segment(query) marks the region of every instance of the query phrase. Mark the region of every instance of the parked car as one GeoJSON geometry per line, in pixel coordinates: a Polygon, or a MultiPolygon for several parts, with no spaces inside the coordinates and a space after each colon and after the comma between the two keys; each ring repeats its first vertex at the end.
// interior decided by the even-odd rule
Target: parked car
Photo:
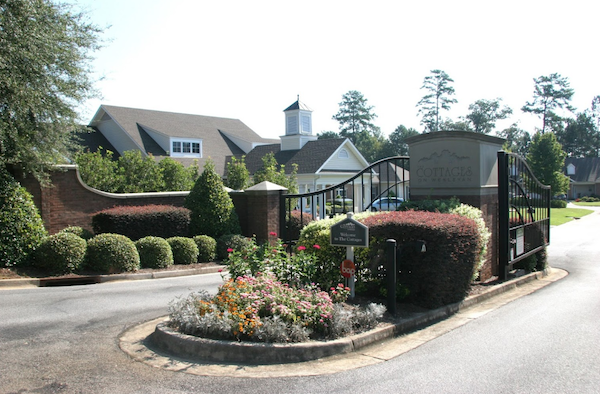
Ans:
{"type": "Polygon", "coordinates": [[[395,197],[382,197],[382,198],[375,200],[372,205],[371,208],[372,211],[397,211],[404,199],[395,197]]]}

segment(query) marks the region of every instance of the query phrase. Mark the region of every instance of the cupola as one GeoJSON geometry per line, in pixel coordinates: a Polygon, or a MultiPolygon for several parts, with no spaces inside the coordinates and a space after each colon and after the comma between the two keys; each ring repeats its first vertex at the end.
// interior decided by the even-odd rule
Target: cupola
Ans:
{"type": "Polygon", "coordinates": [[[296,150],[300,149],[308,142],[319,138],[313,134],[312,125],[312,110],[306,105],[300,101],[298,96],[297,101],[292,104],[284,110],[285,118],[285,136],[281,136],[281,150],[296,150]]]}

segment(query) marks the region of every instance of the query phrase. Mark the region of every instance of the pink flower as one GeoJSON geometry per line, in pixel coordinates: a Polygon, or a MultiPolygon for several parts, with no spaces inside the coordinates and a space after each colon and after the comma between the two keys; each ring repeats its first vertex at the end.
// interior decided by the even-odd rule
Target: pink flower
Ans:
{"type": "Polygon", "coordinates": [[[314,247],[312,248],[319,249],[320,249],[320,245],[316,244],[312,246],[314,247]]]}
{"type": "Polygon", "coordinates": [[[275,232],[270,232],[269,235],[273,237],[276,237],[277,235],[277,233],[275,232]]]}
{"type": "Polygon", "coordinates": [[[227,251],[228,252],[230,253],[234,251],[233,250],[232,248],[228,248],[227,251]]]}
{"type": "Polygon", "coordinates": [[[218,271],[219,273],[223,271],[223,269],[218,269],[218,271]]]}
{"type": "Polygon", "coordinates": [[[302,251],[306,249],[306,247],[304,246],[300,246],[296,249],[298,249],[298,251],[302,251]]]}

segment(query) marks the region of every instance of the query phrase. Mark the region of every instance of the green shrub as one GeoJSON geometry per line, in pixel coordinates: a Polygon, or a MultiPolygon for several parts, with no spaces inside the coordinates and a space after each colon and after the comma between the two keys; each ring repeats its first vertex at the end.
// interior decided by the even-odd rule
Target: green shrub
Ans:
{"type": "Polygon", "coordinates": [[[451,209],[449,213],[455,214],[472,219],[476,222],[478,230],[480,241],[479,259],[474,271],[473,280],[477,279],[480,271],[487,260],[487,248],[489,241],[491,238],[491,232],[487,227],[483,218],[482,211],[478,208],[465,204],[460,204],[458,207],[451,209]]]}
{"type": "Polygon", "coordinates": [[[412,200],[404,201],[400,206],[398,210],[401,211],[406,211],[413,210],[444,213],[449,213],[450,211],[459,207],[461,203],[457,197],[454,197],[450,199],[442,199],[434,200],[430,199],[420,200],[412,200]]]}
{"type": "MultiPolygon", "coordinates": [[[[347,215],[337,215],[332,218],[315,221],[311,222],[301,230],[298,246],[303,246],[308,250],[312,250],[314,245],[319,245],[319,248],[313,252],[317,257],[317,262],[316,273],[313,281],[321,286],[321,288],[329,288],[335,286],[343,280],[340,271],[340,265],[346,258],[346,247],[330,246],[330,227],[335,224],[347,218],[347,215]]],[[[364,280],[363,274],[366,272],[362,267],[364,266],[362,257],[365,252],[364,248],[355,248],[356,279],[360,281],[364,280]]],[[[354,215],[352,219],[360,221],[364,220],[365,218],[381,214],[380,212],[362,212],[354,215]]]]}
{"type": "Polygon", "coordinates": [[[87,247],[87,243],[84,239],[73,233],[67,232],[60,232],[44,239],[42,243],[37,249],[34,254],[34,266],[50,273],[61,274],[74,272],[79,270],[83,263],[85,258],[87,247]]]}
{"type": "Polygon", "coordinates": [[[197,262],[199,253],[198,248],[195,242],[192,238],[180,237],[172,237],[167,239],[167,241],[171,247],[175,264],[179,264],[183,265],[192,264],[197,262]]]}
{"type": "Polygon", "coordinates": [[[225,189],[220,176],[216,173],[213,162],[209,160],[206,162],[203,173],[196,181],[193,188],[190,192],[185,201],[184,206],[191,210],[190,235],[207,235],[217,238],[225,234],[239,234],[241,230],[238,217],[235,211],[233,203],[229,195],[225,189]]]}
{"type": "Polygon", "coordinates": [[[146,236],[155,236],[163,238],[167,238],[177,236],[187,236],[188,234],[190,219],[190,211],[185,208],[166,205],[147,205],[143,206],[120,206],[104,210],[97,213],[92,216],[92,226],[96,234],[107,233],[111,233],[122,234],[135,241],[146,236]]]}
{"type": "Polygon", "coordinates": [[[227,259],[229,253],[227,249],[231,249],[235,251],[240,251],[246,248],[256,246],[254,241],[250,238],[248,238],[238,234],[227,234],[222,236],[217,239],[217,257],[219,260],[223,260],[227,259]]]}
{"type": "Polygon", "coordinates": [[[302,229],[309,223],[314,220],[311,214],[299,211],[300,210],[292,210],[286,224],[288,232],[285,237],[290,240],[295,240],[299,239],[300,233],[302,229]]]}
{"type": "Polygon", "coordinates": [[[123,235],[106,233],[97,235],[88,241],[88,251],[86,261],[86,267],[93,271],[103,273],[117,273],[135,271],[140,268],[140,258],[135,245],[133,241],[123,235]]]}
{"type": "Polygon", "coordinates": [[[568,203],[564,200],[553,199],[550,203],[551,208],[566,208],[568,203]]]}
{"type": "Polygon", "coordinates": [[[70,226],[61,230],[60,233],[71,233],[76,235],[82,238],[87,241],[87,240],[91,239],[94,235],[91,231],[88,230],[78,226],[70,226]]]}
{"type": "Polygon", "coordinates": [[[23,265],[28,262],[28,258],[47,234],[42,220],[30,194],[0,165],[0,267],[9,267],[23,265]]]}
{"type": "Polygon", "coordinates": [[[192,237],[199,249],[198,259],[199,263],[211,262],[215,260],[216,256],[216,251],[217,243],[215,239],[209,236],[205,235],[200,235],[192,237]]]}
{"type": "Polygon", "coordinates": [[[159,237],[149,236],[140,239],[135,242],[140,258],[140,264],[142,268],[165,268],[174,264],[173,254],[169,243],[164,239],[159,237]]]}
{"type": "Polygon", "coordinates": [[[372,272],[385,272],[386,239],[396,239],[399,249],[398,282],[408,287],[410,301],[417,305],[429,308],[435,308],[463,300],[469,289],[475,266],[479,260],[480,240],[477,225],[474,220],[454,214],[444,214],[416,211],[401,212],[401,211],[383,213],[379,215],[366,218],[361,222],[369,228],[370,239],[369,258],[372,272]],[[422,253],[421,245],[424,240],[427,252],[422,253]]]}

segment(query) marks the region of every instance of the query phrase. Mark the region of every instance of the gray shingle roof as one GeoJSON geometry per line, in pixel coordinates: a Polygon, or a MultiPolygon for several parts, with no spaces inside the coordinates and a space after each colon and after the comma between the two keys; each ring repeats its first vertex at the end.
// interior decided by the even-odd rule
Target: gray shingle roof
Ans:
{"type": "MultiPolygon", "coordinates": [[[[210,158],[214,161],[216,171],[223,176],[225,169],[225,161],[228,156],[239,155],[245,153],[227,136],[244,141],[256,143],[268,143],[274,141],[270,139],[264,139],[238,119],[223,118],[217,117],[149,110],[114,106],[102,105],[101,109],[113,119],[130,137],[140,148],[155,156],[157,160],[168,154],[163,150],[145,130],[146,129],[171,137],[202,139],[203,147],[203,158],[198,160],[201,172],[206,159],[210,158]]],[[[172,157],[187,166],[192,163],[193,159],[172,157]]],[[[106,120],[106,115],[102,118],[106,120]]]]}
{"type": "Polygon", "coordinates": [[[574,158],[570,157],[565,159],[565,169],[564,173],[573,181],[578,182],[600,182],[600,158],[596,157],[582,158],[574,158]],[[567,174],[566,169],[569,164],[573,164],[575,167],[575,174],[571,175],[567,174]]]}
{"type": "MultiPolygon", "coordinates": [[[[292,172],[292,164],[298,164],[298,174],[311,174],[316,173],[338,148],[344,143],[345,139],[324,139],[307,142],[301,150],[295,150],[281,151],[281,144],[271,144],[256,147],[246,155],[245,160],[248,171],[253,174],[262,167],[262,157],[269,153],[274,153],[275,158],[280,165],[285,165],[286,174],[292,172]]],[[[338,168],[324,168],[323,171],[344,171],[344,169],[338,168]]]]}

